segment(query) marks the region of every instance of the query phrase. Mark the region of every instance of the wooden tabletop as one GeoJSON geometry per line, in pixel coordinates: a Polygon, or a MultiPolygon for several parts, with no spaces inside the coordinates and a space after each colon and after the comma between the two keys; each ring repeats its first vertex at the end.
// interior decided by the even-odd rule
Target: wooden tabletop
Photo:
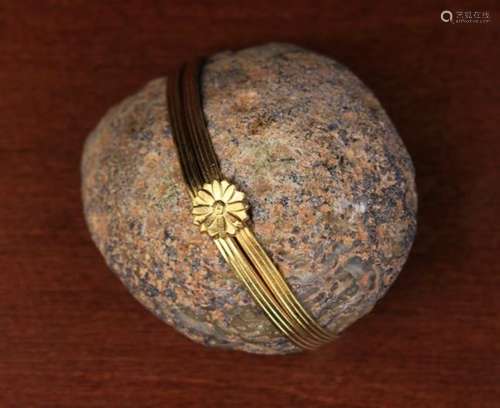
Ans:
{"type": "Polygon", "coordinates": [[[279,1],[226,2],[0,0],[0,317],[0,407],[336,407],[340,408],[405,407],[500,407],[500,221],[499,46],[500,8],[492,2],[466,9],[468,2],[445,2],[456,18],[458,11],[488,12],[490,23],[445,23],[439,18],[443,9],[430,3],[411,6],[398,1],[373,2],[279,1]],[[369,315],[350,328],[338,341],[316,352],[290,356],[268,357],[210,349],[194,344],[144,310],[111,273],[91,241],[81,212],[79,164],[83,140],[109,107],[187,57],[272,41],[294,42],[332,56],[347,65],[374,90],[392,118],[415,162],[419,195],[419,231],[410,259],[390,292],[369,315]]]}

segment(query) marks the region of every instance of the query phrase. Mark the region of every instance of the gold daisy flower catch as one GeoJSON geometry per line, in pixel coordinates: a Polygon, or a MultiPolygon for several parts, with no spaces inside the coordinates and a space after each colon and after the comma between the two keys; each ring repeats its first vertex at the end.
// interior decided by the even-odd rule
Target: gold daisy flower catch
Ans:
{"type": "Polygon", "coordinates": [[[211,237],[218,238],[222,238],[228,235],[233,237],[238,230],[244,226],[244,222],[249,218],[247,211],[248,205],[245,199],[245,194],[237,189],[234,185],[225,180],[220,181],[214,180],[213,182],[204,184],[201,190],[199,190],[193,199],[193,206],[192,213],[194,217],[194,224],[199,225],[202,232],[207,232],[211,237]]]}

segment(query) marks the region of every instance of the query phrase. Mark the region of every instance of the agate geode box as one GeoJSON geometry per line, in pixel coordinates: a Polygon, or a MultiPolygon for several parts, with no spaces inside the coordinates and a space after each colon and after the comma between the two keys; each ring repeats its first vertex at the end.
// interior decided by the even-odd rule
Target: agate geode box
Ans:
{"type": "MultiPolygon", "coordinates": [[[[408,255],[415,235],[417,203],[412,162],[394,127],[378,101],[367,87],[343,65],[322,55],[289,44],[270,44],[235,52],[223,52],[209,58],[202,73],[203,108],[210,134],[224,174],[246,192],[251,209],[251,225],[257,237],[306,309],[326,328],[337,334],[371,310],[397,277],[408,255]]],[[[111,269],[142,304],[162,320],[194,341],[208,345],[268,354],[293,352],[299,350],[278,332],[258,307],[219,254],[211,239],[192,224],[190,197],[183,182],[166,107],[165,78],[158,78],[108,111],[86,141],[82,161],[82,190],[85,216],[93,239],[111,269]]]]}

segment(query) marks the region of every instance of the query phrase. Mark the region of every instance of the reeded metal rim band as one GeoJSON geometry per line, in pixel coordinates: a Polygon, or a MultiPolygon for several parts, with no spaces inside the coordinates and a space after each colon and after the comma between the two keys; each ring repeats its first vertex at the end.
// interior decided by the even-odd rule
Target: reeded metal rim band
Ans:
{"type": "Polygon", "coordinates": [[[248,216],[245,195],[223,177],[215,151],[206,125],[201,102],[199,79],[203,60],[199,59],[183,65],[167,78],[167,101],[169,117],[184,179],[192,199],[194,222],[212,237],[218,249],[255,301],[278,330],[298,347],[305,349],[313,349],[332,340],[335,336],[323,328],[307,311],[296,297],[247,224],[248,216]]]}

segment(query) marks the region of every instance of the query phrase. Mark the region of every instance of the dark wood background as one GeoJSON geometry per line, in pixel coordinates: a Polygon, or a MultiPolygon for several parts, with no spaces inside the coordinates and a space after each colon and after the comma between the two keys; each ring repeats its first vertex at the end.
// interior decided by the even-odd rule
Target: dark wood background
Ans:
{"type": "Polygon", "coordinates": [[[500,323],[499,214],[500,210],[499,53],[500,7],[491,2],[403,5],[398,1],[372,2],[271,1],[232,2],[92,1],[77,0],[43,1],[0,0],[0,407],[346,407],[500,407],[500,323]],[[107,108],[186,57],[271,41],[293,42],[323,52],[348,65],[375,91],[392,117],[415,162],[419,194],[419,233],[410,258],[394,287],[372,313],[347,331],[337,342],[317,352],[283,357],[266,357],[203,348],[186,339],[145,311],[108,270],[90,239],[82,215],[79,187],[79,163],[83,141],[107,108]],[[492,22],[485,24],[447,24],[440,21],[442,7],[452,10],[489,11],[492,22]]]}

